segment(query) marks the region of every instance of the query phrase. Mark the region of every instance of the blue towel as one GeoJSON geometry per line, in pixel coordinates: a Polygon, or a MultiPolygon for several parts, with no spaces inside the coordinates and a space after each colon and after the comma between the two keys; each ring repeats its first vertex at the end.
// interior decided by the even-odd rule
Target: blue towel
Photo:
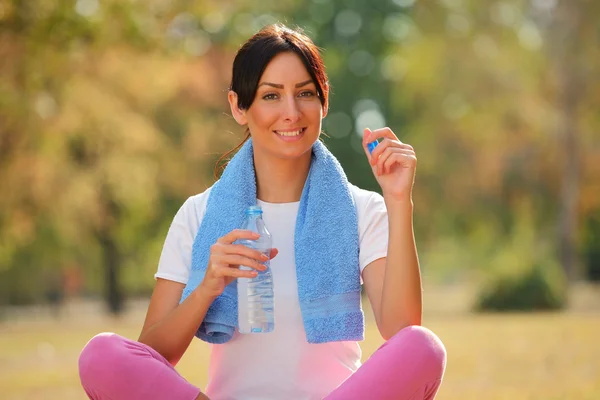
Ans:
{"type": "MultiPolygon", "coordinates": [[[[360,281],[358,223],[356,209],[347,178],[339,162],[321,142],[314,143],[310,171],[302,192],[295,230],[295,253],[299,298],[307,341],[313,343],[364,339],[364,317],[360,302],[360,281]]],[[[253,160],[253,146],[250,138],[230,161],[219,180],[214,184],[209,194],[206,210],[192,248],[192,261],[190,278],[182,294],[181,303],[194,290],[203,279],[208,262],[210,246],[227,233],[242,226],[247,208],[256,204],[256,183],[253,160]]],[[[234,280],[211,305],[196,334],[197,337],[209,343],[220,344],[229,341],[238,325],[237,286],[234,280]]]]}

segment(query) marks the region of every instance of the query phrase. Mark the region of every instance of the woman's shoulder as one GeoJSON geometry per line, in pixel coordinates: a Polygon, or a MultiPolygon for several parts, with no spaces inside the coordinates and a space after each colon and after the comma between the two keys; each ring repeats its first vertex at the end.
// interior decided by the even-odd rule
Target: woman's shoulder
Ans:
{"type": "Polygon", "coordinates": [[[205,205],[208,199],[212,186],[210,186],[203,191],[194,195],[192,195],[185,201],[191,203],[195,205],[196,206],[201,206],[205,205]]]}
{"type": "Polygon", "coordinates": [[[370,210],[385,207],[383,196],[377,192],[361,188],[351,183],[350,184],[350,189],[353,197],[356,204],[357,210],[360,213],[368,212],[370,210]]]}
{"type": "Polygon", "coordinates": [[[359,201],[366,202],[379,199],[383,200],[383,197],[377,192],[361,188],[349,182],[350,189],[355,201],[359,201]]]}
{"type": "Polygon", "coordinates": [[[206,206],[212,186],[204,190],[204,191],[188,197],[181,207],[179,211],[180,218],[185,219],[189,225],[194,226],[198,226],[204,215],[206,208],[206,206]]]}

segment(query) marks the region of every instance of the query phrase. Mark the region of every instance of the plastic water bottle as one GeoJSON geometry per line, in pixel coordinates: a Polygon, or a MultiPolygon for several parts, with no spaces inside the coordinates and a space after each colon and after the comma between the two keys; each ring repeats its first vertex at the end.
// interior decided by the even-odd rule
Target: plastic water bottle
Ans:
{"type": "MultiPolygon", "coordinates": [[[[262,263],[268,268],[264,271],[257,271],[258,275],[253,278],[237,278],[238,298],[238,323],[240,333],[266,333],[274,330],[274,298],[272,274],[269,261],[262,263]]],[[[269,257],[272,246],[272,239],[262,218],[262,210],[260,206],[252,206],[245,211],[246,219],[241,229],[253,231],[261,235],[258,240],[240,240],[236,243],[255,249],[269,257]]],[[[250,270],[255,269],[241,265],[239,269],[250,270]]]]}

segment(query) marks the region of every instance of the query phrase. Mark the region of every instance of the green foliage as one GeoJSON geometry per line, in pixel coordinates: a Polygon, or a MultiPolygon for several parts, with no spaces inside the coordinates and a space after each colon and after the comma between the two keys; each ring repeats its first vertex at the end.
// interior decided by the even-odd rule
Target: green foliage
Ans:
{"type": "Polygon", "coordinates": [[[501,273],[490,278],[489,282],[484,286],[478,297],[476,307],[477,311],[535,311],[560,309],[566,306],[567,301],[566,280],[558,264],[551,262],[533,264],[517,274],[501,273]]]}
{"type": "Polygon", "coordinates": [[[585,269],[587,278],[592,281],[600,282],[600,211],[587,220],[585,226],[586,230],[585,234],[583,252],[585,269]]]}
{"type": "MultiPolygon", "coordinates": [[[[544,249],[544,259],[530,256],[551,242],[542,232],[556,232],[565,153],[561,141],[565,132],[576,135],[581,148],[575,153],[582,166],[580,188],[580,219],[585,221],[600,205],[595,183],[600,168],[597,142],[600,75],[593,73],[600,59],[596,21],[600,2],[558,2],[551,13],[523,1],[481,2],[446,1],[432,2],[319,0],[263,2],[236,0],[230,5],[208,0],[192,2],[178,0],[67,2],[0,0],[0,215],[0,304],[42,302],[49,275],[69,265],[84,271],[85,293],[103,293],[109,253],[115,257],[123,290],[145,294],[151,286],[163,240],[173,216],[186,197],[201,191],[212,182],[212,164],[219,154],[236,145],[243,130],[228,117],[226,94],[232,57],[241,42],[268,22],[302,26],[323,50],[332,88],[330,111],[324,122],[325,142],[342,163],[351,182],[366,189],[379,191],[359,144],[363,127],[390,126],[401,140],[415,146],[419,160],[415,189],[415,227],[424,269],[448,280],[472,271],[492,276],[524,276],[555,257],[544,249]],[[556,82],[573,82],[568,100],[556,82]],[[560,19],[575,13],[576,26],[567,26],[560,19]],[[533,204],[525,214],[518,210],[524,198],[533,204]],[[575,110],[569,120],[568,106],[575,110]]],[[[581,246],[591,277],[600,276],[597,228],[588,227],[581,246]]]]}
{"type": "Polygon", "coordinates": [[[567,305],[567,292],[566,277],[563,270],[557,262],[552,239],[542,235],[536,230],[531,203],[523,202],[515,214],[516,224],[509,233],[508,239],[495,245],[491,250],[489,260],[486,264],[485,279],[476,301],[475,309],[479,311],[531,311],[560,309],[567,305]]]}

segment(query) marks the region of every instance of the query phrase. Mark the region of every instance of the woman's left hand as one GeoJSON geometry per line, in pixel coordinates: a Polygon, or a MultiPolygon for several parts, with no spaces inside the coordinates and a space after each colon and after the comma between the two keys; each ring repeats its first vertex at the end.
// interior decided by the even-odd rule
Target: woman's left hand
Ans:
{"type": "Polygon", "coordinates": [[[364,131],[362,144],[373,171],[374,175],[382,190],[384,197],[402,201],[407,201],[412,200],[412,191],[416,169],[417,159],[413,147],[407,144],[401,142],[390,128],[383,128],[372,131],[367,127],[364,131]],[[367,144],[378,139],[382,139],[370,155],[367,144]]]}

